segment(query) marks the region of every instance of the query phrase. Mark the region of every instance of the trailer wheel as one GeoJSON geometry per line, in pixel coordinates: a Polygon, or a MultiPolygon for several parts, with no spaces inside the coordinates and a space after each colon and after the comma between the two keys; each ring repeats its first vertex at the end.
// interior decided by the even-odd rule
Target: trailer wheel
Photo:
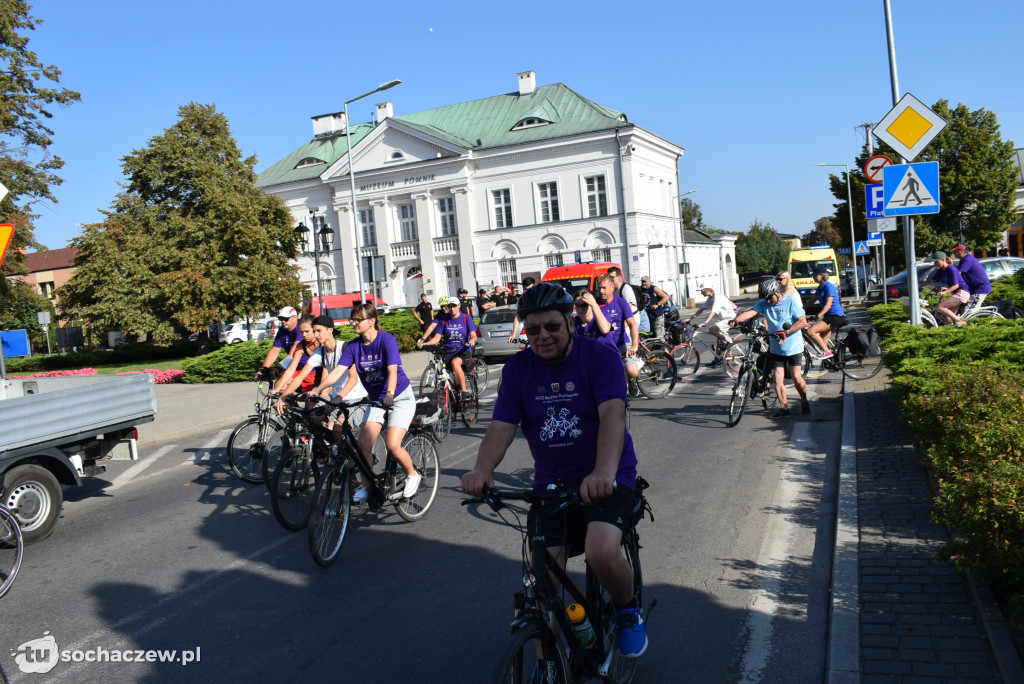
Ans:
{"type": "Polygon", "coordinates": [[[51,534],[59,518],[63,500],[61,486],[52,473],[43,467],[32,464],[22,464],[4,473],[6,489],[3,496],[3,502],[16,516],[22,529],[24,541],[26,545],[43,540],[51,534]]]}

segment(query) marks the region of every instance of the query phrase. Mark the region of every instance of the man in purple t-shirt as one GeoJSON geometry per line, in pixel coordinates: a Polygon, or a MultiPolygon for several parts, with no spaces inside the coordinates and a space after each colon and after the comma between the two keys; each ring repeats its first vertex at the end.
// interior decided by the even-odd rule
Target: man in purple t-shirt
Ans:
{"type": "Polygon", "coordinates": [[[957,266],[971,294],[971,308],[976,308],[982,306],[983,302],[992,291],[991,282],[984,267],[968,250],[965,244],[959,243],[952,248],[953,255],[960,260],[957,266]]]}
{"type": "Polygon", "coordinates": [[[302,335],[298,327],[298,312],[294,307],[286,306],[280,310],[277,317],[280,322],[272,347],[265,358],[260,371],[254,376],[258,378],[263,371],[270,368],[278,358],[283,348],[290,352],[296,342],[302,340],[302,335]]]}
{"type": "Polygon", "coordinates": [[[459,386],[464,400],[471,399],[466,385],[465,370],[473,360],[473,350],[478,334],[474,321],[469,315],[461,312],[459,299],[444,295],[439,298],[439,312],[424,332],[422,338],[416,342],[418,348],[425,344],[435,344],[443,340],[445,359],[459,386]]]}
{"type": "Polygon", "coordinates": [[[552,283],[541,283],[525,293],[517,306],[530,346],[506,362],[492,421],[480,445],[474,469],[462,477],[463,490],[479,496],[485,486],[493,487],[493,475],[521,425],[535,463],[534,490],[542,490],[555,483],[578,488],[582,499],[592,506],[547,518],[531,529],[531,535],[544,534],[549,552],[564,565],[567,548],[584,541],[588,561],[616,604],[619,612],[619,651],[626,657],[638,657],[647,647],[646,631],[632,586],[632,572],[620,550],[621,537],[636,501],[636,455],[625,422],[626,386],[615,351],[591,339],[571,335],[569,316],[574,300],[562,287],[552,283]]]}
{"type": "Polygon", "coordinates": [[[639,327],[628,301],[616,294],[616,280],[612,275],[599,275],[595,280],[597,290],[596,299],[602,312],[612,327],[610,336],[623,358],[626,374],[632,381],[639,377],[640,363],[636,355],[639,345],[639,327]]]}

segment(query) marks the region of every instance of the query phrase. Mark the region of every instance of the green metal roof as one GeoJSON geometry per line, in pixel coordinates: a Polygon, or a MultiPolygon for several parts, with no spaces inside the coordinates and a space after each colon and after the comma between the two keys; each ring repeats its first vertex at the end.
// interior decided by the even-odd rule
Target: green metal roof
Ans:
{"type": "MultiPolygon", "coordinates": [[[[534,92],[523,96],[516,92],[395,117],[395,121],[459,147],[478,150],[519,144],[615,128],[628,125],[622,113],[596,104],[561,83],[537,87],[534,92]],[[552,123],[513,130],[516,125],[528,118],[541,119],[552,123]]],[[[344,134],[327,137],[315,138],[259,174],[256,185],[264,187],[315,178],[348,152],[344,134]],[[312,157],[325,163],[294,168],[303,160],[312,157]]],[[[353,147],[373,129],[373,123],[353,124],[351,134],[353,147]]]]}

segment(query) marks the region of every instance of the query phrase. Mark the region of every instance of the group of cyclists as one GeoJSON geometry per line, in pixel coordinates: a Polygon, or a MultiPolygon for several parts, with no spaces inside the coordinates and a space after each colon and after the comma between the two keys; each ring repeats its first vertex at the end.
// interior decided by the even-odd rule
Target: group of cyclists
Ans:
{"type": "Polygon", "coordinates": [[[949,295],[938,304],[938,310],[951,325],[962,326],[966,323],[958,314],[961,305],[970,302],[972,308],[980,307],[992,290],[991,282],[982,264],[970,253],[965,244],[957,243],[952,249],[953,255],[961,261],[957,266],[953,266],[953,259],[940,250],[932,255],[936,268],[935,272],[922,285],[937,282],[941,284],[938,293],[940,297],[949,295]]]}

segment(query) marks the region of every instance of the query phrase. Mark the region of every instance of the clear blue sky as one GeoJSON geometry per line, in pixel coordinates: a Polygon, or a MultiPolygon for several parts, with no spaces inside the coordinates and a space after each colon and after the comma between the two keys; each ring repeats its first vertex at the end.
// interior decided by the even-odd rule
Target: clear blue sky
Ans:
{"type": "MultiPolygon", "coordinates": [[[[39,205],[35,236],[50,249],[62,247],[86,224],[100,220],[123,180],[119,159],[175,123],[179,106],[189,102],[212,103],[227,116],[244,155],[257,154],[260,171],[311,138],[311,116],[340,110],[344,101],[397,77],[405,82],[384,94],[402,114],[515,91],[518,71],[536,70],[538,85],[561,82],[600,104],[625,112],[630,121],[687,149],[680,163],[680,188],[702,207],[705,222],[724,230],[743,230],[756,218],[784,233],[808,233],[815,219],[834,213],[826,170],[813,163],[851,163],[865,140],[855,125],[880,120],[892,106],[882,0],[851,2],[741,0],[732,2],[577,2],[489,4],[477,2],[372,2],[180,0],[174,3],[103,0],[97,3],[53,0],[36,4],[32,13],[45,22],[32,34],[30,46],[43,61],[62,68],[62,85],[82,92],[82,102],[55,114],[53,152],[65,159],[64,184],[54,190],[60,203],[39,205]]],[[[1020,83],[1020,28],[1024,23],[1024,4],[1018,0],[985,0],[968,4],[946,0],[891,0],[900,90],[931,104],[941,98],[996,112],[1004,138],[1024,147],[1024,97],[1020,83]]],[[[366,121],[380,96],[354,104],[353,118],[366,121]]]]}

